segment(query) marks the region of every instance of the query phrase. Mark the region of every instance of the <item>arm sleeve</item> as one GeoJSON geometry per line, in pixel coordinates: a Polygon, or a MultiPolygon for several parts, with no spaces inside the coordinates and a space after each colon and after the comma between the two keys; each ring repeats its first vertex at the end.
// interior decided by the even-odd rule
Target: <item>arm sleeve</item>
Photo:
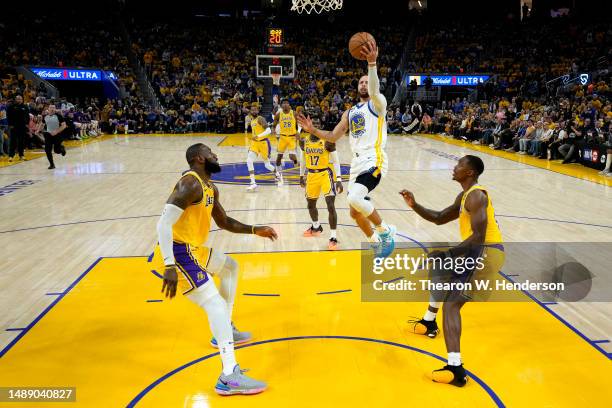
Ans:
{"type": "Polygon", "coordinates": [[[370,96],[374,108],[379,115],[386,115],[387,102],[385,97],[380,92],[379,85],[379,81],[377,73],[377,66],[368,66],[368,92],[370,96]]]}
{"type": "Polygon", "coordinates": [[[178,220],[184,211],[184,210],[172,204],[166,204],[157,225],[158,239],[162,256],[164,260],[164,265],[171,265],[175,264],[175,260],[173,252],[173,240],[172,227],[178,220]]]}
{"type": "Polygon", "coordinates": [[[341,181],[341,169],[339,157],[337,151],[334,151],[330,153],[330,154],[333,164],[335,175],[335,181],[341,181]]]}
{"type": "Polygon", "coordinates": [[[269,126],[268,128],[261,133],[257,135],[258,140],[260,138],[268,135],[271,134],[271,130],[269,126]]]}

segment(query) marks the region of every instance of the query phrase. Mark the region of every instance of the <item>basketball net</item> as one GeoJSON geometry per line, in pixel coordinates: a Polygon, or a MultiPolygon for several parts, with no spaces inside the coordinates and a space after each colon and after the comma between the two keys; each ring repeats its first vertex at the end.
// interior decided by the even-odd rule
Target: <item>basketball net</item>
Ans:
{"type": "Polygon", "coordinates": [[[301,14],[305,12],[305,13],[310,14],[313,12],[319,14],[325,11],[337,10],[341,9],[343,4],[343,0],[292,0],[292,5],[291,10],[301,14]]]}
{"type": "Polygon", "coordinates": [[[273,74],[270,74],[272,78],[273,84],[274,85],[280,85],[281,74],[275,73],[271,73],[273,74]]]}

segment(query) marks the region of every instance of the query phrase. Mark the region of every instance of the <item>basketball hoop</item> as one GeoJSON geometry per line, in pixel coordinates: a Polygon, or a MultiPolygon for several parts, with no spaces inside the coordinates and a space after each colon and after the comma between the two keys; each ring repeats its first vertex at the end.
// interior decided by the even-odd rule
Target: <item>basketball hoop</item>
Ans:
{"type": "Polygon", "coordinates": [[[271,75],[273,83],[273,85],[277,85],[276,86],[280,85],[281,74],[279,73],[272,73],[269,75],[271,75]]]}
{"type": "Polygon", "coordinates": [[[313,11],[318,14],[322,13],[324,11],[328,11],[337,10],[341,9],[343,4],[343,0],[292,0],[292,5],[291,10],[301,14],[304,13],[311,14],[313,11]]]}

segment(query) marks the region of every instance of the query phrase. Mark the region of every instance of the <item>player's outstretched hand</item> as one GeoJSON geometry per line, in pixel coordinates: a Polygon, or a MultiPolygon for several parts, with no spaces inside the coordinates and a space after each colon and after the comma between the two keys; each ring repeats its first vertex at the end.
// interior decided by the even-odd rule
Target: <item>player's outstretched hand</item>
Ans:
{"type": "Polygon", "coordinates": [[[311,119],[308,115],[308,117],[305,116],[301,113],[300,113],[296,115],[296,117],[298,122],[302,128],[302,130],[308,133],[312,134],[314,127],[311,119]]]}
{"type": "Polygon", "coordinates": [[[375,64],[377,59],[378,53],[378,49],[376,43],[375,43],[371,41],[367,41],[361,48],[361,55],[367,60],[368,64],[375,64]]]}
{"type": "Polygon", "coordinates": [[[337,194],[341,194],[344,190],[343,186],[341,181],[337,181],[336,184],[336,186],[337,194]]]}
{"type": "Polygon", "coordinates": [[[404,189],[405,190],[401,190],[399,194],[403,197],[407,205],[411,208],[416,204],[415,198],[412,192],[409,191],[404,189]]]}
{"type": "Polygon", "coordinates": [[[300,181],[299,179],[300,185],[303,189],[304,188],[306,187],[306,183],[305,178],[304,176],[300,176],[300,181]]]}
{"type": "Polygon", "coordinates": [[[254,233],[258,236],[266,238],[268,238],[273,241],[275,241],[278,237],[276,231],[272,228],[268,226],[258,226],[254,228],[254,233]]]}
{"type": "Polygon", "coordinates": [[[175,265],[170,265],[165,267],[162,289],[162,293],[164,293],[166,298],[172,299],[176,295],[178,278],[178,274],[175,265]]]}

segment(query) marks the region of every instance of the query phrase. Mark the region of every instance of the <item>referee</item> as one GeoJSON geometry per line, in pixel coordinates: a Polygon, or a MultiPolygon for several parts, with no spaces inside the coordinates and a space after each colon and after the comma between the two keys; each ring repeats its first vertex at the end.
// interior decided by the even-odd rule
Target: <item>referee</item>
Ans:
{"type": "Polygon", "coordinates": [[[45,125],[46,128],[44,133],[45,147],[45,152],[49,162],[49,166],[48,169],[55,169],[53,158],[53,152],[65,156],[66,150],[62,143],[62,133],[67,127],[65,119],[60,114],[56,112],[56,106],[51,103],[48,107],[46,116],[44,116],[45,125]]]}

